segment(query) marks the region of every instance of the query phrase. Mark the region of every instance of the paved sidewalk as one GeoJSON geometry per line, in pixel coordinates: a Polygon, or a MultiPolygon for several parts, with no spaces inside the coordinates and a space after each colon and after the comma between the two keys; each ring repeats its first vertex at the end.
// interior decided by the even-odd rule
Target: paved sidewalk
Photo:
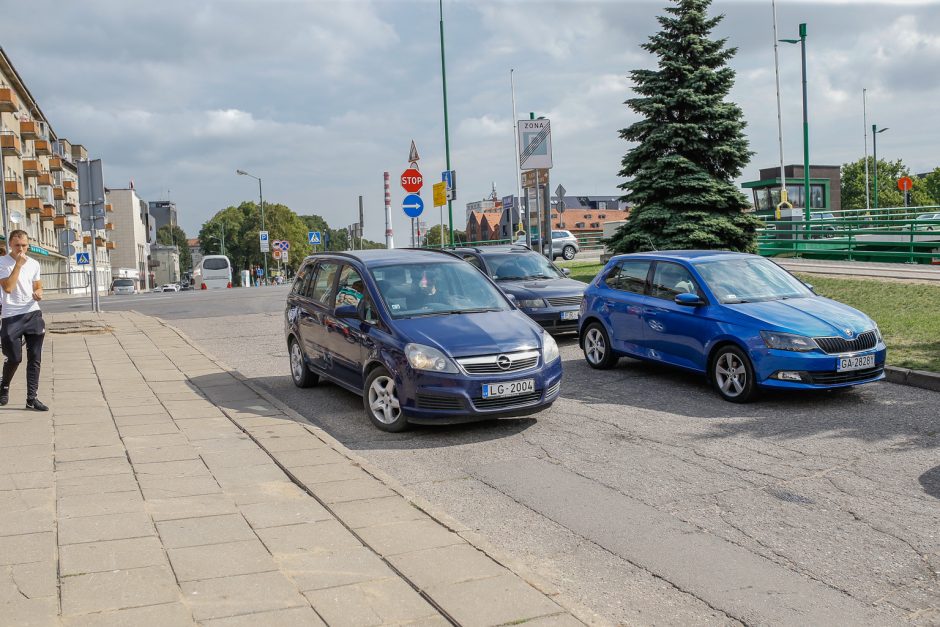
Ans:
{"type": "Polygon", "coordinates": [[[9,406],[0,409],[0,625],[212,625],[261,625],[496,624],[571,625],[582,624],[552,598],[466,540],[468,534],[431,516],[315,427],[302,423],[259,394],[170,327],[140,314],[64,314],[50,317],[40,398],[53,408],[48,414],[23,411],[25,371],[15,382],[9,406]]]}

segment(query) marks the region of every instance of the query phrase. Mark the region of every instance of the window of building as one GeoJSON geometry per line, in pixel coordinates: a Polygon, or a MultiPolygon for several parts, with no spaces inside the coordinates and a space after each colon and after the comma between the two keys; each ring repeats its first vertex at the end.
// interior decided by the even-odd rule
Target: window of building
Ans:
{"type": "Polygon", "coordinates": [[[606,219],[606,214],[599,214],[598,217],[598,219],[606,219]]]}
{"type": "Polygon", "coordinates": [[[583,222],[578,222],[575,224],[575,228],[582,229],[584,228],[585,223],[583,222]]]}
{"type": "Polygon", "coordinates": [[[607,202],[605,201],[599,201],[597,204],[597,208],[600,209],[607,209],[607,202]]]}
{"type": "Polygon", "coordinates": [[[583,215],[585,219],[591,219],[593,214],[587,213],[583,215]]]}

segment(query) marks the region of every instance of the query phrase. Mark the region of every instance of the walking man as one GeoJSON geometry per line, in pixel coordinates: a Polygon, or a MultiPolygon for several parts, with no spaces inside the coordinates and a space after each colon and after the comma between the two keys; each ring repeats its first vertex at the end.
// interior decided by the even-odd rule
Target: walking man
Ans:
{"type": "Polygon", "coordinates": [[[28,256],[29,238],[25,231],[17,229],[10,232],[8,239],[9,254],[0,258],[0,300],[2,304],[0,330],[0,345],[5,358],[0,383],[0,406],[9,403],[9,390],[11,381],[21,362],[24,337],[27,354],[27,393],[26,408],[38,411],[47,411],[48,407],[37,399],[41,365],[41,356],[45,330],[45,326],[39,306],[43,293],[40,277],[40,264],[28,256]]]}

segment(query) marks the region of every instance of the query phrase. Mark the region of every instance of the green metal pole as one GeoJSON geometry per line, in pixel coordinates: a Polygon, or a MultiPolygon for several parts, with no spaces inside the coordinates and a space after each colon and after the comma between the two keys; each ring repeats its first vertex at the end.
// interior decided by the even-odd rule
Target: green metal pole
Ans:
{"type": "Polygon", "coordinates": [[[806,42],[807,28],[805,23],[799,24],[799,31],[801,44],[802,62],[803,122],[803,141],[804,163],[804,217],[806,221],[810,220],[811,213],[810,202],[811,198],[810,191],[810,171],[809,148],[807,82],[806,57],[806,42]]]}
{"type": "MultiPolygon", "coordinates": [[[[443,100],[444,120],[445,142],[446,164],[447,170],[450,171],[451,167],[449,141],[449,133],[447,99],[446,74],[444,36],[444,28],[442,0],[439,0],[440,22],[440,41],[441,55],[442,77],[443,100]]],[[[453,222],[452,200],[448,199],[447,203],[448,209],[450,236],[450,242],[451,246],[455,246],[453,222]]]]}

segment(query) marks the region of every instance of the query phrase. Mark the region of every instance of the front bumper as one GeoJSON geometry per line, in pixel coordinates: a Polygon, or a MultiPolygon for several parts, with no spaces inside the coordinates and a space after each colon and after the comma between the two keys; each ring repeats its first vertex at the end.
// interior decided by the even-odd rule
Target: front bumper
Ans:
{"type": "Polygon", "coordinates": [[[839,360],[850,355],[846,354],[837,355],[814,351],[803,353],[770,349],[760,349],[752,352],[752,359],[756,372],[758,383],[761,387],[784,389],[827,389],[859,385],[883,379],[887,348],[880,342],[874,349],[849,354],[853,356],[874,355],[874,366],[860,370],[838,371],[839,360]],[[801,380],[782,380],[777,377],[780,372],[798,373],[801,380]]]}
{"type": "Polygon", "coordinates": [[[522,309],[523,312],[542,327],[552,333],[577,332],[579,320],[578,318],[579,306],[568,306],[566,307],[553,307],[533,309],[522,309]],[[574,315],[573,319],[561,319],[568,312],[572,312],[574,315]]]}
{"type": "Polygon", "coordinates": [[[549,407],[559,395],[562,376],[561,358],[549,365],[530,370],[498,375],[433,374],[420,372],[414,382],[404,381],[396,383],[403,412],[410,422],[418,424],[447,424],[476,421],[504,417],[515,417],[533,414],[549,407]],[[497,383],[533,379],[535,391],[524,395],[486,399],[482,399],[482,387],[484,383],[497,383]]]}

